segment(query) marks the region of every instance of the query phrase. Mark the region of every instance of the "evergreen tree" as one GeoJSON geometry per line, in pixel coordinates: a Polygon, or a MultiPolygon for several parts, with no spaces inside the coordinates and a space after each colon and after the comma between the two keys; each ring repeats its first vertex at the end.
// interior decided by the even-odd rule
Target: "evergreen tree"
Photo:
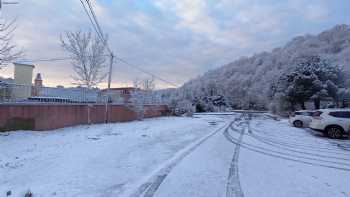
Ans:
{"type": "Polygon", "coordinates": [[[284,99],[290,102],[293,107],[296,104],[300,104],[301,108],[305,110],[305,102],[310,100],[314,100],[314,105],[316,109],[320,109],[320,101],[325,98],[329,97],[333,98],[334,102],[337,102],[338,98],[338,88],[344,86],[344,79],[343,75],[342,70],[339,66],[333,65],[330,61],[323,59],[318,56],[311,56],[309,57],[305,57],[301,59],[293,72],[282,75],[279,80],[277,85],[274,85],[275,93],[279,92],[284,95],[284,99]]]}

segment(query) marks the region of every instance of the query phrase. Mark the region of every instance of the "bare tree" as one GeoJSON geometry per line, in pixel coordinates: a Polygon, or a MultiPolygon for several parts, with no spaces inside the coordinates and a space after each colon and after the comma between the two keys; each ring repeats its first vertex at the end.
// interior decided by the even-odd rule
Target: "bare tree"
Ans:
{"type": "Polygon", "coordinates": [[[15,25],[16,19],[13,20],[9,22],[3,21],[0,22],[0,69],[6,65],[6,64],[10,63],[19,58],[23,55],[23,51],[19,50],[16,50],[16,44],[14,44],[12,40],[13,36],[13,32],[14,32],[16,28],[15,25]]]}
{"type": "Polygon", "coordinates": [[[128,107],[133,111],[135,112],[138,120],[142,120],[144,117],[144,113],[145,97],[145,93],[143,90],[137,89],[134,91],[132,91],[129,105],[128,107]]]}
{"type": "Polygon", "coordinates": [[[72,60],[73,69],[76,75],[72,77],[75,82],[74,84],[79,85],[90,88],[96,86],[100,83],[106,78],[107,74],[105,70],[106,64],[106,55],[104,54],[106,50],[106,46],[105,41],[108,40],[104,38],[103,41],[97,37],[92,36],[91,32],[85,33],[79,30],[75,32],[65,32],[65,39],[61,34],[61,45],[63,49],[69,53],[72,60]]]}
{"type": "Polygon", "coordinates": [[[142,82],[142,89],[144,89],[146,91],[153,91],[155,88],[155,81],[153,77],[152,78],[146,79],[145,78],[142,82]]]}
{"type": "Polygon", "coordinates": [[[137,78],[133,80],[134,89],[135,88],[139,88],[145,91],[153,91],[155,88],[155,80],[152,76],[152,78],[148,78],[141,80],[137,79],[137,78]]]}
{"type": "Polygon", "coordinates": [[[145,108],[145,104],[149,104],[152,103],[153,98],[152,97],[152,92],[155,88],[154,78],[146,79],[141,80],[137,78],[133,80],[133,85],[135,89],[132,93],[131,96],[130,103],[129,107],[136,113],[138,120],[142,120],[144,118],[145,108]]]}
{"type": "Polygon", "coordinates": [[[140,89],[141,87],[141,81],[137,78],[136,77],[133,81],[133,87],[136,89],[140,89]]]}

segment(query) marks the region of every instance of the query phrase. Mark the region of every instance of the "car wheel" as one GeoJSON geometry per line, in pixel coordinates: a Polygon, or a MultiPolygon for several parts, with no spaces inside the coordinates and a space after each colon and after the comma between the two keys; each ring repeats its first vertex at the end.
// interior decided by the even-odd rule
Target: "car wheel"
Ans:
{"type": "Polygon", "coordinates": [[[303,122],[299,120],[297,120],[293,122],[293,125],[298,128],[304,127],[303,126],[303,122]]]}
{"type": "Polygon", "coordinates": [[[333,139],[338,139],[342,137],[343,136],[343,132],[342,128],[341,128],[338,126],[329,126],[328,128],[327,126],[326,133],[327,131],[327,136],[333,139]]]}

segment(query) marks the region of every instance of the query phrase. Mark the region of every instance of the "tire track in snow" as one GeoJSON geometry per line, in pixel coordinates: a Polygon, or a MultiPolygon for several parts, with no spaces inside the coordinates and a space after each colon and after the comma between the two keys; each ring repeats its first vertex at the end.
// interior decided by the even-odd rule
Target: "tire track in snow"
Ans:
{"type": "MultiPolygon", "coordinates": [[[[295,148],[283,145],[280,145],[264,139],[252,133],[248,135],[252,137],[255,139],[260,142],[268,145],[272,147],[278,148],[278,149],[301,154],[309,156],[313,156],[315,157],[332,159],[339,160],[350,161],[350,158],[344,157],[335,156],[331,155],[327,155],[318,153],[315,153],[315,151],[311,152],[310,150],[302,151],[295,148]]],[[[327,151],[326,153],[330,154],[327,151]]],[[[323,152],[320,153],[324,153],[326,152],[323,152]]]]}
{"type": "Polygon", "coordinates": [[[257,132],[255,129],[254,135],[262,140],[270,142],[280,146],[284,146],[301,150],[316,151],[321,151],[324,153],[326,153],[338,155],[342,155],[348,157],[350,157],[350,153],[346,152],[343,150],[338,146],[335,148],[329,148],[323,147],[319,145],[318,147],[315,145],[313,146],[309,144],[305,143],[304,144],[298,143],[288,142],[287,139],[279,139],[275,137],[274,138],[270,137],[267,137],[262,134],[256,134],[260,132],[257,132]]]}
{"type": "MultiPolygon", "coordinates": [[[[239,177],[238,162],[240,150],[240,143],[242,142],[244,134],[245,127],[241,127],[240,134],[238,141],[238,143],[234,143],[231,138],[229,131],[230,127],[232,130],[232,125],[236,122],[232,122],[228,128],[226,128],[223,134],[228,141],[236,145],[235,146],[234,152],[229,171],[228,179],[226,187],[226,197],[244,197],[244,194],[242,190],[239,177]]],[[[240,121],[239,126],[242,126],[242,123],[245,123],[240,121]]],[[[241,119],[236,119],[237,122],[241,119]]]]}
{"type": "MultiPolygon", "coordinates": [[[[225,130],[226,137],[233,143],[237,145],[240,145],[240,147],[247,149],[254,152],[273,157],[287,160],[305,164],[315,166],[330,168],[338,170],[346,171],[350,171],[350,166],[348,163],[327,161],[322,159],[306,157],[307,156],[296,155],[284,152],[282,152],[266,148],[267,147],[257,146],[251,143],[246,143],[242,141],[240,141],[232,136],[230,134],[227,129],[227,133],[225,130]]],[[[241,132],[240,132],[232,127],[231,126],[231,130],[237,133],[241,134],[241,132]]]]}
{"type": "Polygon", "coordinates": [[[211,137],[221,131],[225,128],[229,128],[229,126],[234,122],[229,122],[231,123],[226,124],[218,129],[198,140],[181,151],[176,154],[172,159],[168,160],[164,166],[156,171],[138,186],[136,190],[129,191],[125,192],[122,196],[138,197],[153,197],[162,183],[175,166],[180,162],[188,155],[194,151],[197,148],[211,137]]]}
{"type": "Polygon", "coordinates": [[[318,137],[318,138],[317,143],[316,145],[310,146],[310,144],[306,143],[300,143],[300,138],[305,137],[309,137],[310,135],[313,139],[317,139],[315,136],[319,136],[319,133],[306,128],[304,128],[302,133],[294,134],[296,133],[283,133],[273,134],[270,132],[263,131],[258,129],[255,129],[255,134],[260,134],[260,138],[265,138],[270,141],[270,140],[280,144],[282,145],[286,144],[290,146],[295,147],[314,149],[318,151],[321,149],[323,150],[330,151],[337,151],[333,154],[342,154],[350,156],[349,152],[350,150],[350,149],[342,149],[341,146],[346,143],[349,147],[348,140],[347,141],[346,138],[339,140],[330,139],[326,137],[318,137]],[[329,144],[333,145],[330,148],[329,144]]]}

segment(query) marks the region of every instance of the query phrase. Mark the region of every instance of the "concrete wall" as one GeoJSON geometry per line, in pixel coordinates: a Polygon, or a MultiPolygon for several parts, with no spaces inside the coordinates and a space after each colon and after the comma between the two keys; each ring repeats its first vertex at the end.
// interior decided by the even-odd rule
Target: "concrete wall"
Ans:
{"type": "MultiPolygon", "coordinates": [[[[138,115],[129,107],[122,105],[109,105],[107,115],[105,105],[84,105],[62,104],[0,104],[0,131],[23,130],[38,130],[36,131],[48,130],[83,124],[96,123],[104,123],[107,117],[108,122],[122,122],[136,120],[138,115]]],[[[168,113],[168,108],[164,105],[148,105],[144,107],[145,114],[145,118],[157,117],[167,115],[168,113]]]]}

